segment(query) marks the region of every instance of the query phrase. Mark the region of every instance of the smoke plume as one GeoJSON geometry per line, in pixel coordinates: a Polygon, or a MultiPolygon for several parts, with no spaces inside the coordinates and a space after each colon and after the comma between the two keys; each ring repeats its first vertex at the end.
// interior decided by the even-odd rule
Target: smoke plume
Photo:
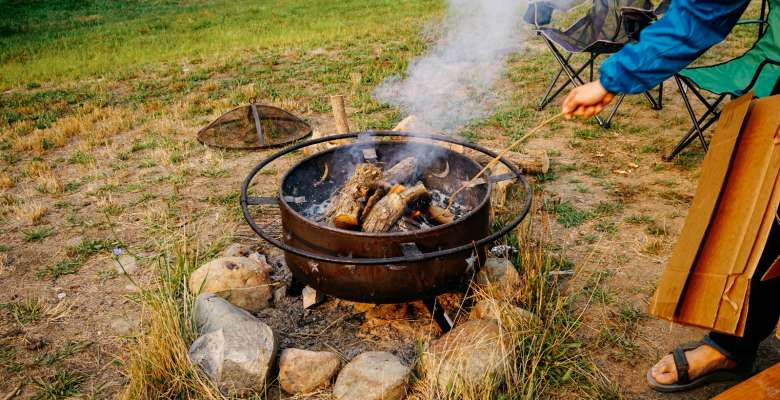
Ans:
{"type": "Polygon", "coordinates": [[[411,62],[405,77],[391,76],[375,89],[374,96],[377,101],[399,107],[404,115],[416,115],[416,122],[411,131],[432,131],[438,133],[453,133],[474,119],[486,116],[494,99],[494,84],[502,75],[508,55],[518,50],[521,44],[521,17],[525,1],[511,0],[448,0],[448,13],[443,23],[443,31],[441,37],[429,52],[411,62]]]}

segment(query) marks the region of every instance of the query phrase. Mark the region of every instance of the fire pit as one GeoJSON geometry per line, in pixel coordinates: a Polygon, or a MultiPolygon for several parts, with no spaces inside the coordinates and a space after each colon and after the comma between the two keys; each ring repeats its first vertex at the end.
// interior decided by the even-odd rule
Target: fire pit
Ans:
{"type": "Polygon", "coordinates": [[[440,294],[464,289],[486,257],[486,246],[509,232],[521,222],[530,208],[531,196],[530,186],[518,168],[504,159],[500,160],[512,173],[485,180],[459,193],[454,202],[461,212],[453,222],[406,231],[380,232],[364,232],[338,228],[316,218],[318,213],[312,211],[327,201],[349,178],[357,164],[371,163],[392,165],[410,154],[425,160],[425,169],[417,179],[429,189],[446,195],[454,192],[483,168],[478,163],[465,155],[431,143],[436,142],[454,143],[494,157],[495,153],[480,146],[441,136],[420,136],[398,132],[374,131],[339,135],[303,142],[275,154],[258,164],[244,181],[240,201],[244,216],[252,229],[265,240],[284,251],[287,264],[295,279],[327,294],[347,300],[370,303],[397,303],[423,299],[431,299],[440,294]],[[249,189],[262,169],[280,157],[305,147],[328,141],[357,138],[355,142],[320,152],[298,162],[283,176],[277,197],[261,197],[249,195],[249,189]],[[494,233],[490,233],[490,198],[492,182],[506,179],[517,179],[525,193],[524,203],[518,215],[494,233]],[[282,231],[275,234],[257,223],[249,207],[261,205],[277,205],[280,210],[282,231]],[[411,140],[393,141],[380,139],[394,136],[406,137],[411,140]]]}

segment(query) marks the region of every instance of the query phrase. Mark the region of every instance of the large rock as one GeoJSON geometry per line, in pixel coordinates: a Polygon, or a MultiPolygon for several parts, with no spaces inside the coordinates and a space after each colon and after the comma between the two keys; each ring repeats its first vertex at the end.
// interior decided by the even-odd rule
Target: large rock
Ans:
{"type": "Polygon", "coordinates": [[[484,393],[484,389],[491,390],[484,385],[496,385],[500,380],[495,378],[506,372],[506,366],[505,362],[510,343],[509,337],[503,337],[498,324],[492,320],[472,320],[457,326],[439,339],[432,342],[423,356],[421,365],[425,374],[442,392],[461,393],[467,392],[478,393],[484,393]]]}
{"type": "Polygon", "coordinates": [[[400,400],[405,396],[408,382],[411,371],[408,367],[404,366],[396,356],[386,352],[367,352],[357,356],[340,371],[333,390],[336,399],[341,400],[400,400]]]}
{"type": "Polygon", "coordinates": [[[274,333],[271,328],[245,311],[230,304],[218,297],[206,294],[198,297],[195,310],[196,322],[202,335],[190,346],[189,355],[192,362],[200,367],[225,394],[241,396],[264,389],[269,373],[273,366],[278,346],[274,333]]]}
{"type": "Polygon", "coordinates": [[[517,306],[504,302],[493,300],[480,300],[473,306],[469,315],[469,319],[473,320],[482,319],[490,319],[500,321],[504,321],[508,323],[517,323],[532,326],[542,323],[533,313],[517,306]]]}
{"type": "Polygon", "coordinates": [[[502,258],[488,258],[477,275],[476,280],[479,285],[487,286],[488,285],[498,285],[499,288],[508,289],[515,287],[520,284],[520,275],[513,265],[508,259],[502,258]]]}
{"type": "Polygon", "coordinates": [[[254,316],[245,310],[235,306],[224,299],[212,293],[205,293],[198,296],[195,302],[193,311],[194,317],[199,334],[203,335],[222,328],[229,327],[238,323],[258,320],[254,316]]]}
{"type": "Polygon", "coordinates": [[[224,249],[222,253],[222,257],[248,257],[255,252],[250,246],[244,244],[238,243],[233,243],[224,249]]]}
{"type": "Polygon", "coordinates": [[[319,388],[330,385],[331,380],[339,370],[340,362],[338,355],[332,352],[319,352],[290,348],[284,350],[281,355],[279,363],[279,381],[282,389],[291,394],[305,393],[309,393],[319,388]]]}
{"type": "Polygon", "coordinates": [[[194,293],[215,293],[237,306],[253,312],[258,312],[268,307],[272,296],[272,288],[269,276],[272,268],[267,264],[245,257],[222,257],[205,264],[193,272],[189,281],[189,288],[194,293]]]}

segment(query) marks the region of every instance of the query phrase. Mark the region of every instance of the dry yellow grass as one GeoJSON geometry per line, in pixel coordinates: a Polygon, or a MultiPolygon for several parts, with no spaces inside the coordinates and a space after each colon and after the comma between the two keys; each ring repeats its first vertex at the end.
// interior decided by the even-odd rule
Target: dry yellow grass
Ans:
{"type": "Polygon", "coordinates": [[[106,138],[113,136],[132,126],[132,114],[129,110],[110,107],[90,109],[85,107],[71,115],[58,119],[51,127],[43,129],[36,129],[25,135],[17,135],[12,138],[12,149],[19,152],[31,151],[39,155],[51,148],[62,147],[72,138],[77,137],[93,146],[104,143],[106,138]]]}
{"type": "Polygon", "coordinates": [[[29,202],[26,202],[20,205],[15,206],[12,211],[18,222],[25,225],[36,225],[40,223],[48,212],[48,208],[37,201],[33,201],[29,202]]]}
{"type": "MultiPolygon", "coordinates": [[[[579,320],[573,314],[567,299],[560,294],[555,278],[548,273],[557,268],[552,258],[546,253],[544,240],[537,240],[545,235],[534,232],[534,240],[520,241],[520,254],[516,260],[519,265],[520,281],[512,284],[510,288],[505,285],[493,285],[476,289],[474,296],[476,301],[486,303],[491,315],[499,325],[499,337],[491,343],[502,356],[503,366],[483,375],[482,380],[453,382],[443,385],[438,381],[441,361],[425,363],[425,352],[419,366],[420,378],[413,385],[410,396],[411,400],[476,400],[553,398],[575,393],[577,398],[596,399],[620,398],[617,391],[598,369],[588,360],[575,335],[579,320]]],[[[458,376],[460,372],[456,371],[449,376],[458,376]]]]}
{"type": "Polygon", "coordinates": [[[196,258],[184,244],[179,244],[175,260],[171,261],[166,257],[161,257],[158,263],[157,278],[152,289],[142,289],[141,297],[144,319],[146,326],[145,333],[128,346],[129,356],[125,371],[128,382],[120,398],[124,400],[159,399],[225,399],[218,389],[193,366],[188,357],[188,346],[195,338],[196,332],[191,315],[192,298],[187,289],[187,278],[190,272],[197,265],[196,258]]]}
{"type": "Polygon", "coordinates": [[[36,189],[42,193],[51,194],[55,194],[63,192],[63,186],[57,175],[50,171],[40,174],[36,180],[36,189]]]}
{"type": "Polygon", "coordinates": [[[15,187],[16,183],[14,178],[8,173],[4,172],[0,172],[0,189],[10,189],[14,187],[15,187]]]}

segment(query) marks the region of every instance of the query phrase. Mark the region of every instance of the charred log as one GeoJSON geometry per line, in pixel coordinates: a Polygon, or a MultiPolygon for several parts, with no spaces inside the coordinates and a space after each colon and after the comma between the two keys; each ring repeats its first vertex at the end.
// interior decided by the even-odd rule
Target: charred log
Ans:
{"type": "Polygon", "coordinates": [[[383,174],[383,181],[390,185],[400,184],[408,182],[413,182],[418,177],[418,167],[416,157],[407,157],[397,163],[383,174]]]}
{"type": "Polygon", "coordinates": [[[416,185],[409,188],[404,188],[401,192],[400,189],[404,186],[397,185],[393,187],[388,194],[378,201],[363,222],[362,229],[366,232],[385,232],[389,231],[402,215],[409,204],[429,196],[428,190],[420,181],[416,185]]]}
{"type": "Polygon", "coordinates": [[[445,224],[452,223],[455,218],[452,212],[448,210],[438,206],[434,205],[430,205],[428,209],[428,213],[431,218],[435,221],[440,224],[445,224]]]}
{"type": "Polygon", "coordinates": [[[326,219],[333,225],[339,228],[346,229],[358,229],[360,222],[361,211],[366,204],[371,190],[382,177],[382,173],[380,169],[374,165],[364,163],[356,166],[352,174],[343,187],[335,194],[335,198],[326,213],[326,219]]]}

